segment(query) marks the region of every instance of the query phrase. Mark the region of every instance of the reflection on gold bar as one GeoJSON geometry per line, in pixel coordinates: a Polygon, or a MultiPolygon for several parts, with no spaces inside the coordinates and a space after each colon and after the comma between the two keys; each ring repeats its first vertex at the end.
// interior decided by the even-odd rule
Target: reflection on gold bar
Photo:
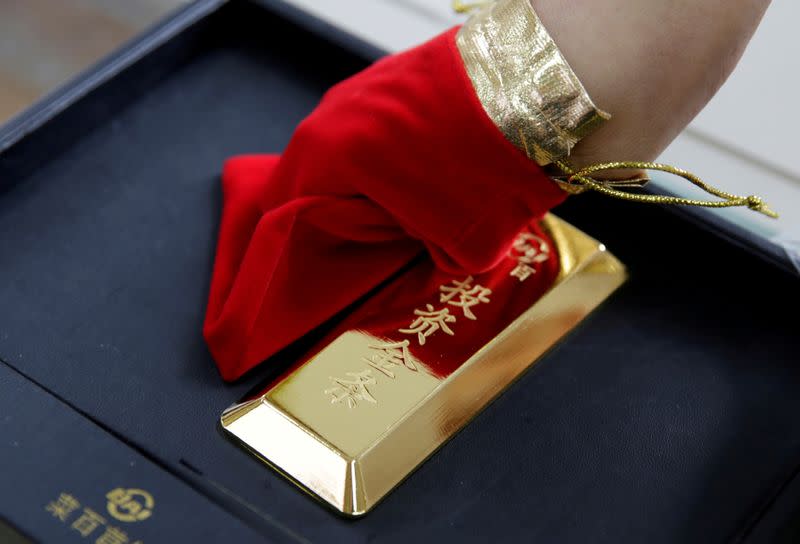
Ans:
{"type": "Polygon", "coordinates": [[[315,352],[255,398],[227,409],[221,419],[223,428],[251,452],[342,513],[357,516],[368,511],[527,369],[626,280],[625,267],[604,246],[561,220],[549,215],[541,224],[551,244],[532,231],[521,236],[507,264],[490,274],[451,279],[426,264],[405,274],[355,312],[315,352]],[[557,255],[548,278],[547,267],[550,247],[557,255]]]}

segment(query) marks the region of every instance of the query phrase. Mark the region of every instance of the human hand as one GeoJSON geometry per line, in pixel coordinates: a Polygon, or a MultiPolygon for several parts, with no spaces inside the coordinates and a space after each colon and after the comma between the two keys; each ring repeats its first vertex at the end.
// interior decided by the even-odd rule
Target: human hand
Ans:
{"type": "Polygon", "coordinates": [[[612,119],[580,142],[573,150],[570,161],[575,166],[611,161],[654,160],[698,113],[713,96],[733,70],[769,5],[770,0],[738,0],[734,6],[727,0],[531,0],[534,9],[597,105],[612,114],[612,119]]]}

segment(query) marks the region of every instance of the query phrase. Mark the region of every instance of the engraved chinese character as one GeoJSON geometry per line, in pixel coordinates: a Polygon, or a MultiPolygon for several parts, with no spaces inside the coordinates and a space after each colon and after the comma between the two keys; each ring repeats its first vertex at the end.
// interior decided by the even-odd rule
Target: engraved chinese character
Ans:
{"type": "Polygon", "coordinates": [[[376,400],[369,391],[366,386],[375,384],[376,382],[369,369],[357,373],[349,372],[346,374],[352,379],[342,378],[330,378],[335,386],[324,391],[324,394],[332,396],[331,403],[337,403],[346,402],[349,408],[354,408],[360,400],[376,404],[376,400]]]}
{"type": "Polygon", "coordinates": [[[518,263],[516,267],[511,271],[510,276],[518,278],[520,282],[525,281],[529,277],[536,272],[535,269],[528,265],[523,263],[518,263]]]}
{"type": "Polygon", "coordinates": [[[75,520],[72,524],[71,527],[85,537],[92,533],[96,528],[105,523],[105,519],[98,514],[93,510],[85,507],[80,517],[75,520]]]}
{"type": "Polygon", "coordinates": [[[125,532],[115,527],[107,527],[105,531],[95,540],[96,544],[129,544],[129,537],[125,532]]]}
{"type": "Polygon", "coordinates": [[[416,309],[414,313],[417,317],[409,326],[409,328],[398,330],[404,334],[417,334],[419,344],[424,345],[428,337],[440,330],[453,337],[454,333],[446,323],[451,323],[456,321],[456,316],[451,315],[448,308],[436,311],[431,304],[426,304],[427,311],[416,309]]]}
{"type": "Polygon", "coordinates": [[[378,351],[368,359],[362,358],[369,365],[390,378],[394,379],[395,375],[392,369],[398,366],[402,366],[412,371],[417,371],[417,368],[412,359],[408,349],[409,343],[408,339],[401,342],[390,343],[378,346],[370,344],[369,348],[378,351]]]}
{"type": "Polygon", "coordinates": [[[45,508],[47,512],[49,512],[56,518],[65,523],[71,513],[80,507],[80,503],[72,495],[65,493],[61,493],[58,499],[49,503],[45,508]]]}
{"type": "Polygon", "coordinates": [[[549,247],[545,240],[529,232],[523,232],[515,240],[513,244],[513,251],[515,251],[519,262],[530,264],[544,262],[549,259],[549,247]]]}
{"type": "Polygon", "coordinates": [[[440,286],[440,302],[447,302],[448,304],[462,308],[464,316],[472,320],[477,319],[470,307],[483,303],[490,303],[488,296],[492,294],[492,290],[479,285],[471,286],[474,277],[470,276],[462,282],[456,280],[452,280],[453,286],[444,285],[440,286]]]}
{"type": "Polygon", "coordinates": [[[510,276],[518,278],[521,282],[537,272],[531,265],[544,262],[548,260],[550,256],[550,250],[548,244],[541,238],[529,232],[523,232],[515,240],[511,250],[509,256],[516,259],[518,262],[517,266],[511,271],[510,276]]]}

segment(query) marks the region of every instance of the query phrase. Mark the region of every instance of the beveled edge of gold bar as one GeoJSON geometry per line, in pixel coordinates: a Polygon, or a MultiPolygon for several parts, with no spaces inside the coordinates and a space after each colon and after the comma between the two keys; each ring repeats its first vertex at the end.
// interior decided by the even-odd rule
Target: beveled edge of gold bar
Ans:
{"type": "Polygon", "coordinates": [[[242,446],[311,495],[321,499],[340,512],[355,516],[365,513],[367,509],[364,500],[358,494],[363,487],[359,480],[354,459],[349,459],[336,448],[262,396],[230,407],[223,412],[220,422],[224,430],[236,439],[242,446]],[[270,440],[275,436],[279,436],[281,440],[270,440]]]}
{"type": "Polygon", "coordinates": [[[305,491],[320,499],[342,514],[355,517],[366,513],[530,367],[625,281],[627,277],[625,267],[598,242],[560,219],[548,214],[544,223],[562,255],[562,272],[553,288],[467,361],[373,443],[357,455],[349,456],[271,401],[268,396],[278,383],[260,397],[231,407],[221,415],[222,428],[257,457],[287,477],[305,491]]]}

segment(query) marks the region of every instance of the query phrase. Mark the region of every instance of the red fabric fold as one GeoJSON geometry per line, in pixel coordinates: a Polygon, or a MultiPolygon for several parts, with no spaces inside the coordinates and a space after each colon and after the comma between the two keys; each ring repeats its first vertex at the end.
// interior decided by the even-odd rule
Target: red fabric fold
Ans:
{"type": "Polygon", "coordinates": [[[283,155],[242,156],[228,160],[223,171],[224,205],[204,331],[205,338],[225,380],[233,380],[335,315],[427,249],[438,267],[446,272],[474,274],[490,270],[504,258],[517,232],[565,198],[563,192],[526,156],[507,141],[485,113],[468,78],[455,42],[455,28],[427,43],[399,55],[390,56],[329,90],[315,110],[299,125],[283,155]]]}

